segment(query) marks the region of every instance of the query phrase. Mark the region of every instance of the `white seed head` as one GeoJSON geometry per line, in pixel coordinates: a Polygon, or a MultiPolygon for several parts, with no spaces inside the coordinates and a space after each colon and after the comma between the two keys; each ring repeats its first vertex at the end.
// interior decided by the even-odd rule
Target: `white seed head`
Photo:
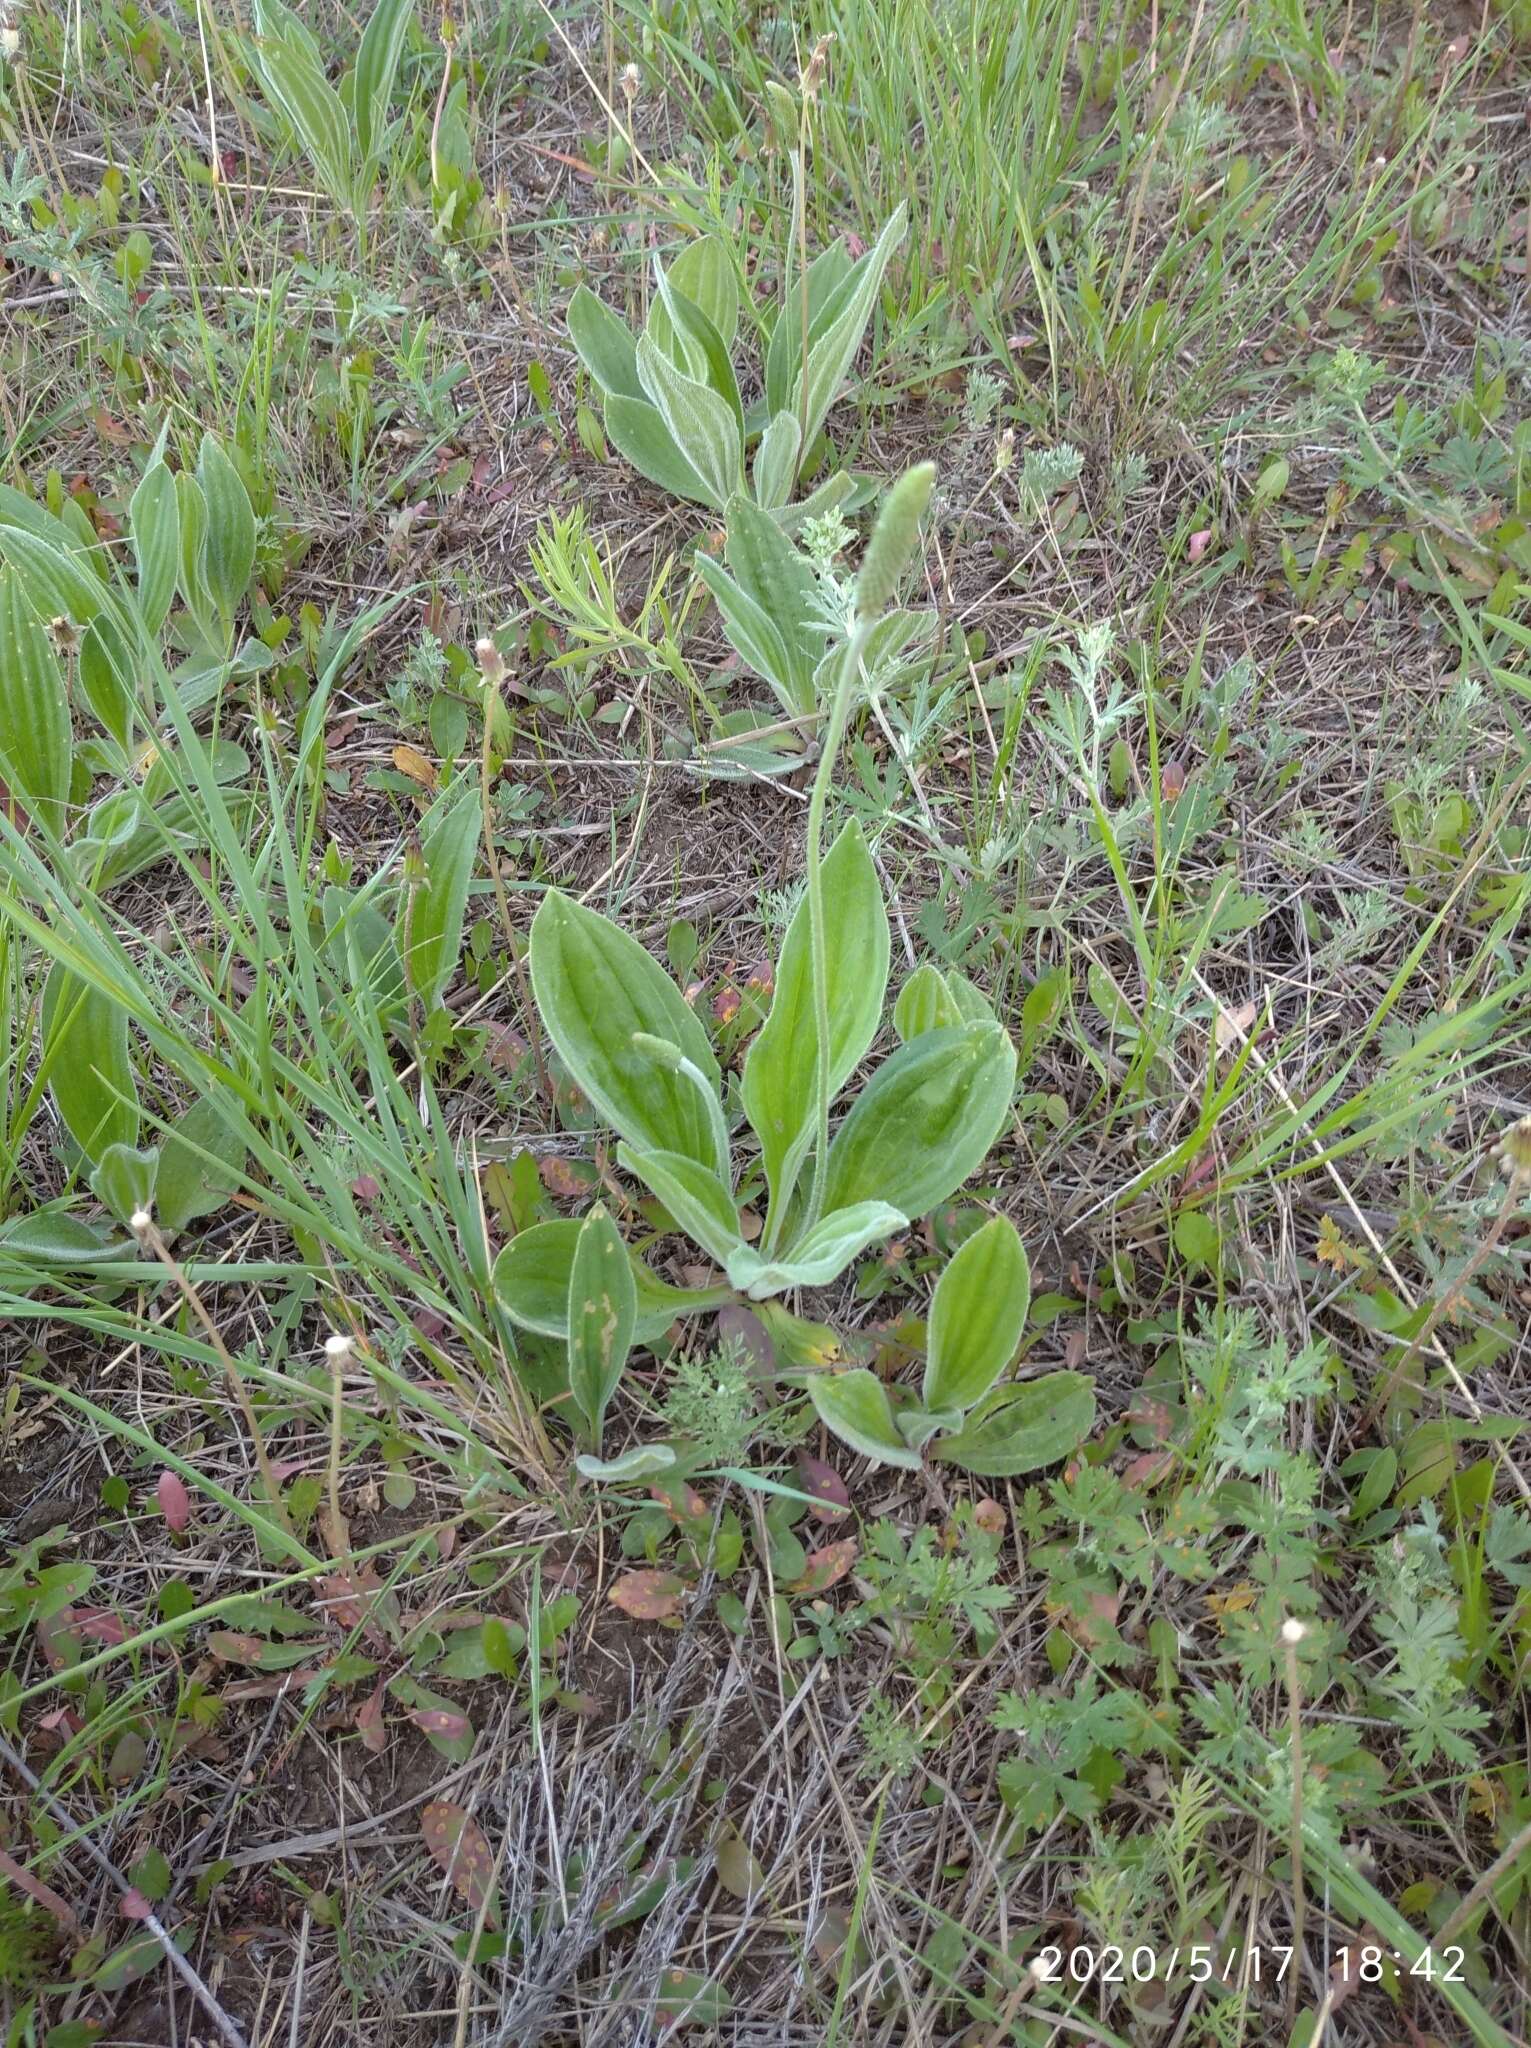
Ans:
{"type": "Polygon", "coordinates": [[[1308,1632],[1304,1623],[1293,1616],[1284,1621],[1281,1628],[1281,1639],[1287,1646],[1295,1647],[1305,1639],[1308,1632]]]}
{"type": "Polygon", "coordinates": [[[1520,1119],[1507,1130],[1501,1140],[1493,1149],[1493,1156],[1499,1161],[1507,1178],[1518,1184],[1531,1179],[1531,1115],[1520,1119]]]}
{"type": "Polygon", "coordinates": [[[138,1208],[132,1213],[129,1219],[129,1227],[135,1236],[143,1236],[151,1227],[152,1219],[149,1211],[144,1208],[138,1208]]]}
{"type": "Polygon", "coordinates": [[[620,75],[621,88],[625,97],[630,103],[637,97],[641,84],[641,74],[638,64],[629,62],[623,69],[620,75]]]}
{"type": "Polygon", "coordinates": [[[342,1333],[333,1333],[326,1339],[324,1347],[326,1356],[333,1362],[338,1362],[350,1356],[353,1350],[353,1340],[350,1335],[342,1333]]]}
{"type": "Polygon", "coordinates": [[[0,26],[0,59],[8,61],[15,58],[19,54],[21,43],[20,32],[13,25],[0,26]]]}
{"type": "Polygon", "coordinates": [[[1027,1965],[1027,1972],[1035,1980],[1041,1983],[1051,1982],[1057,1974],[1055,1966],[1047,1956],[1040,1954],[1030,1959],[1027,1965]]]}

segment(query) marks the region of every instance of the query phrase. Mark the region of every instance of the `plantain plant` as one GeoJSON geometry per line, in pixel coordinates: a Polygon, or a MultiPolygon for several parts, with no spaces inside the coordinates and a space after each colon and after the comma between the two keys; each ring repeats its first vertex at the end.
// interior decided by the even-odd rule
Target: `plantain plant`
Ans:
{"type": "MultiPolygon", "coordinates": [[[[809,810],[805,893],[784,940],[771,1008],[746,1057],[741,1095],[769,1196],[758,1244],[745,1237],[719,1069],[705,1030],[673,981],[637,941],[601,914],[552,889],[539,907],[530,936],[531,985],[544,1026],[571,1079],[618,1137],[617,1160],[724,1273],[715,1287],[674,1289],[628,1251],[604,1211],[519,1232],[497,1259],[493,1284],[509,1319],[521,1327],[568,1343],[571,1396],[598,1451],[601,1418],[632,1343],[654,1342],[678,1317],[741,1297],[756,1302],[832,1283],[861,1253],[944,1201],[979,1166],[1009,1115],[1016,1069],[1015,1046],[972,984],[927,968],[907,982],[893,1013],[902,1044],[872,1072],[831,1134],[830,1111],[871,1046],[883,1019],[890,955],[889,923],[875,866],[858,824],[850,822],[820,858],[829,777],[865,660],[915,542],[935,473],[922,464],[890,491],[858,575],[809,810]]],[[[862,1432],[895,1462],[919,1463],[919,1446],[962,1412],[942,1368],[930,1430],[862,1432]]],[[[849,1375],[853,1398],[868,1375],[849,1375]]]]}
{"type": "Polygon", "coordinates": [[[389,113],[394,84],[416,0],[378,0],[358,45],[356,60],[338,90],[329,80],[324,54],[312,33],[283,0],[254,0],[249,54],[266,98],[298,140],[332,204],[364,229],[369,202],[394,132],[389,113]]]}
{"type": "Polygon", "coordinates": [[[848,472],[836,471],[800,503],[791,501],[870,320],[889,260],[905,233],[906,209],[900,204],[871,249],[854,261],[842,241],[835,242],[795,276],[788,268],[765,348],[762,401],[746,409],[732,358],[741,312],[736,263],[719,237],[702,237],[690,243],[668,268],[656,260],[656,287],[643,329],[637,336],[586,286],[575,291],[568,312],[569,336],[602,395],[606,437],[642,475],[674,495],[723,513],[743,494],[787,528],[848,502],[856,487],[848,472]],[[746,483],[747,451],[755,448],[746,483]]]}
{"type": "Polygon", "coordinates": [[[883,1381],[865,1368],[810,1380],[809,1395],[823,1424],[850,1447],[884,1464],[917,1468],[929,1454],[985,1477],[1011,1477],[1057,1461],[1083,1441],[1093,1423],[1094,1399],[1090,1383],[1080,1372],[1060,1371],[1002,1387],[997,1383],[1020,1345],[1030,1302],[1030,1269],[1018,1234],[1007,1218],[990,1218],[957,1250],[935,1286],[927,1329],[927,1359],[920,1400],[895,1403],[883,1381]]]}

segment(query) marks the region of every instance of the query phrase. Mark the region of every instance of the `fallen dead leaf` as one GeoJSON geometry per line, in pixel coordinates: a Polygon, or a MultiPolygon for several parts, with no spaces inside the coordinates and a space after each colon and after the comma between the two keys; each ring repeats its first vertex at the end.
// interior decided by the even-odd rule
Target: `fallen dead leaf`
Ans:
{"type": "Polygon", "coordinates": [[[498,1910],[494,1892],[495,1858],[482,1828],[462,1807],[450,1802],[433,1801],[421,1809],[421,1830],[429,1853],[452,1885],[475,1912],[483,1911],[487,1925],[498,1926],[498,1910]]]}

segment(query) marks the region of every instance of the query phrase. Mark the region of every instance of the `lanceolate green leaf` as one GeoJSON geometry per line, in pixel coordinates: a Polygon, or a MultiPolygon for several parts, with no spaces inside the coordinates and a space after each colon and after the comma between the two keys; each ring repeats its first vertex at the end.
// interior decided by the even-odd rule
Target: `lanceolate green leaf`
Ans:
{"type": "Polygon", "coordinates": [[[176,473],[179,525],[180,561],[179,579],[182,596],[188,608],[202,621],[208,618],[212,602],[206,573],[208,516],[206,501],[197,479],[190,472],[183,470],[176,473]]]}
{"type": "Polygon", "coordinates": [[[815,622],[822,600],[811,566],[766,510],[739,493],[727,503],[726,561],[740,587],[777,626],[787,655],[789,692],[795,714],[809,714],[817,707],[814,676],[828,639],[828,629],[815,622]]]}
{"type": "Polygon", "coordinates": [[[0,569],[0,778],[18,802],[56,834],[62,834],[71,782],[73,739],[63,666],[43,624],[24,595],[17,572],[8,565],[0,569]]]}
{"type": "Polygon", "coordinates": [[[62,615],[81,627],[110,607],[111,599],[106,585],[88,564],[78,548],[59,544],[24,525],[0,523],[0,555],[14,569],[35,611],[44,619],[62,615]]]}
{"type": "Polygon", "coordinates": [[[118,1143],[105,1147],[90,1178],[91,1189],[107,1209],[123,1224],[127,1224],[135,1212],[152,1210],[160,1158],[158,1147],[142,1149],[118,1143]]]}
{"type": "MultiPolygon", "coordinates": [[[[567,1339],[569,1286],[580,1223],[561,1217],[518,1233],[498,1255],[493,1272],[494,1295],[515,1326],[549,1337],[567,1339]]],[[[636,1292],[635,1343],[655,1341],[681,1316],[724,1305],[731,1297],[731,1290],[722,1286],[705,1289],[680,1289],[668,1286],[630,1253],[636,1292]]]]}
{"type": "Polygon", "coordinates": [[[902,203],[887,223],[872,250],[862,260],[842,307],[817,340],[811,340],[808,363],[806,420],[800,420],[804,454],[812,445],[854,358],[869,321],[891,255],[903,237],[907,210],[902,203]]]}
{"type": "Polygon", "coordinates": [[[216,437],[205,433],[199,453],[197,474],[207,513],[204,573],[207,588],[226,627],[231,626],[235,614],[244,597],[253,568],[256,539],[254,515],[243,480],[216,437]]]}
{"type": "Polygon", "coordinates": [[[669,1042],[691,1063],[714,1093],[720,1093],[720,1075],[707,1035],[671,980],[642,946],[604,917],[554,890],[548,893],[534,918],[530,943],[531,978],[539,1011],[569,1074],[599,1114],[640,1152],[680,1152],[726,1179],[730,1166],[718,1143],[717,1122],[692,1080],[634,1046],[634,1033],[669,1042]]]}
{"type": "Polygon", "coordinates": [[[961,971],[953,969],[945,974],[947,989],[960,1021],[969,1022],[993,1023],[998,1021],[994,1007],[978,987],[961,971]]]}
{"type": "Polygon", "coordinates": [[[859,1369],[836,1375],[817,1375],[808,1381],[808,1393],[821,1420],[831,1432],[855,1450],[879,1462],[916,1470],[921,1464],[920,1454],[908,1446],[897,1428],[888,1395],[881,1381],[871,1371],[859,1369]]]}
{"type": "Polygon", "coordinates": [[[1038,1379],[996,1389],[968,1416],[962,1431],[938,1439],[932,1448],[935,1456],[982,1477],[1011,1477],[1044,1467],[1071,1456],[1087,1438],[1094,1421],[1095,1401],[1092,1385],[1083,1374],[1061,1370],[1038,1379]]]}
{"type": "Polygon", "coordinates": [[[98,614],[82,635],[77,662],[77,679],[82,695],[105,730],[125,749],[130,745],[136,705],[130,682],[135,665],[110,614],[98,614]]]}
{"type": "Polygon", "coordinates": [[[572,294],[566,322],[579,357],[605,397],[623,396],[647,404],[637,371],[636,344],[626,324],[583,284],[572,294]]]}
{"type": "Polygon", "coordinates": [[[42,1009],[43,1046],[52,1090],[64,1126],[89,1160],[97,1160],[110,1145],[134,1146],[139,1132],[138,1094],[130,1056],[128,1021],[124,1008],[84,982],[59,962],[52,968],[45,987],[42,1009]]]}
{"type": "Polygon", "coordinates": [[[872,1075],[836,1134],[830,1150],[823,1201],[826,1212],[872,1198],[885,1199],[911,1217],[920,1217],[946,1198],[975,1170],[1001,1130],[1011,1105],[1016,1063],[1014,1046],[999,1026],[969,1025],[926,1033],[897,1051],[872,1075]]]}
{"type": "MultiPolygon", "coordinates": [[[[783,946],[771,1009],[746,1058],[742,1088],[746,1113],[757,1136],[770,1187],[771,1210],[766,1249],[773,1247],[813,1135],[818,1034],[815,1017],[808,907],[805,899],[794,915],[783,946]]],[[[830,1087],[836,1093],[864,1055],[876,1033],[886,987],[890,946],[888,921],[878,877],[858,823],[844,827],[822,864],[829,979],[830,1087]]],[[[885,1188],[867,1186],[846,1199],[827,1201],[826,1208],[848,1207],[863,1199],[887,1200],[913,1214],[885,1188]]]]}
{"type": "Polygon", "coordinates": [[[725,348],[731,348],[738,328],[739,294],[734,264],[723,242],[712,235],[691,240],[672,262],[668,272],[669,283],[704,314],[718,334],[725,348]]]}
{"type": "Polygon", "coordinates": [[[352,118],[363,164],[373,165],[381,153],[394,82],[416,0],[378,0],[360,40],[351,85],[352,118]]]}
{"type": "Polygon", "coordinates": [[[192,1221],[223,1208],[239,1186],[247,1158],[246,1144],[229,1109],[215,1096],[204,1096],[192,1104],[170,1129],[161,1142],[155,1200],[157,1217],[162,1229],[175,1234],[192,1221]]]}
{"type": "Polygon", "coordinates": [[[638,1152],[624,1143],[618,1147],[618,1160],[651,1190],[678,1226],[720,1265],[725,1265],[743,1242],[738,1210],[730,1194],[714,1173],[694,1160],[673,1152],[638,1152]]]}
{"type": "Polygon", "coordinates": [[[645,334],[637,343],[638,373],[650,400],[660,414],[676,448],[682,452],[708,494],[707,502],[719,511],[742,482],[742,441],[739,425],[727,401],[707,385],[683,374],[645,334]]]}
{"type": "MultiPolygon", "coordinates": [[[[796,416],[800,394],[802,329],[798,279],[791,276],[768,343],[765,367],[765,386],[770,413],[788,412],[796,416]]],[[[855,266],[843,239],[835,240],[814,259],[808,271],[809,329],[810,354],[814,340],[822,334],[828,318],[855,266]]]]}
{"type": "Polygon", "coordinates": [[[619,394],[608,397],[604,416],[607,433],[613,445],[644,477],[674,495],[721,510],[721,502],[678,447],[659,409],[648,401],[619,394]]]}
{"type": "Polygon", "coordinates": [[[149,636],[157,635],[173,603],[180,568],[179,512],[175,479],[160,455],[156,454],[133,493],[129,515],[131,539],[136,566],[138,611],[149,636]]]}
{"type": "Polygon", "coordinates": [[[254,57],[267,97],[289,123],[330,198],[340,207],[354,202],[352,179],[352,131],[342,102],[326,76],[312,36],[279,0],[253,0],[254,57]]]}
{"type": "Polygon", "coordinates": [[[1007,1366],[1019,1345],[1030,1304],[1030,1268],[1016,1228],[1006,1217],[992,1217],[957,1249],[935,1287],[928,1324],[928,1350],[922,1397],[927,1408],[971,1409],[981,1400],[1007,1366]]]}
{"type": "Polygon", "coordinates": [[[678,1462],[676,1450],[665,1444],[636,1445],[612,1460],[604,1460],[589,1454],[580,1454],[574,1464],[581,1475],[594,1480],[613,1483],[651,1478],[674,1468],[678,1462]]]}
{"type": "Polygon", "coordinates": [[[568,1364],[571,1398],[589,1426],[592,1441],[598,1448],[605,1409],[617,1385],[634,1339],[637,1320],[637,1295],[633,1273],[620,1233],[606,1210],[598,1203],[580,1223],[571,1266],[568,1311],[568,1364]]]}
{"type": "Polygon", "coordinates": [[[482,815],[476,793],[462,788],[440,816],[428,822],[421,836],[425,876],[412,890],[407,908],[404,965],[411,990],[427,1011],[435,1008],[458,965],[470,882],[482,826],[482,815]]]}
{"type": "MultiPolygon", "coordinates": [[[[720,564],[699,552],[694,564],[717,605],[727,638],[746,665],[770,685],[788,717],[800,717],[813,709],[811,693],[806,703],[797,688],[794,662],[781,629],[761,605],[728,576],[720,564]]],[[[730,504],[742,502],[737,496],[730,504]]]]}
{"type": "Polygon", "coordinates": [[[829,1285],[871,1244],[889,1237],[909,1221],[897,1210],[879,1201],[866,1201],[853,1208],[830,1213],[800,1239],[778,1260],[766,1260],[749,1245],[741,1245],[728,1263],[728,1275],[733,1284],[759,1301],[794,1287],[821,1287],[829,1285]]]}
{"type": "Polygon", "coordinates": [[[784,507],[788,503],[796,477],[800,450],[800,430],[796,415],[783,411],[773,416],[761,435],[754,458],[753,477],[757,502],[767,509],[784,507]]]}
{"type": "Polygon", "coordinates": [[[662,350],[684,373],[701,382],[724,401],[732,416],[741,452],[745,433],[744,416],[736,379],[726,344],[708,316],[671,282],[661,270],[658,296],[651,309],[648,330],[658,342],[657,323],[666,322],[676,335],[675,346],[662,350]]]}

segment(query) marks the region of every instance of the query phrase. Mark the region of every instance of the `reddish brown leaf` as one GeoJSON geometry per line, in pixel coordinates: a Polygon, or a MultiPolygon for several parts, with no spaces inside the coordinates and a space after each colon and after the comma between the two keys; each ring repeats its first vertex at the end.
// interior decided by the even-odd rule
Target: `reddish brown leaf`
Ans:
{"type": "Polygon", "coordinates": [[[367,1565],[335,1572],[319,1582],[322,1594],[321,1611],[333,1617],[345,1629],[361,1628],[365,1639],[372,1645],[382,1644],[386,1639],[380,1623],[387,1619],[391,1602],[380,1582],[374,1567],[367,1565]]]}
{"type": "Polygon", "coordinates": [[[309,1659],[324,1660],[331,1648],[326,1642],[311,1639],[295,1642],[274,1643],[253,1634],[224,1630],[212,1631],[207,1640],[207,1649],[221,1661],[247,1665],[263,1671],[288,1672],[309,1659]]]}
{"type": "Polygon", "coordinates": [[[117,1614],[98,1608],[74,1608],[65,1611],[70,1627],[83,1637],[111,1646],[119,1646],[127,1641],[127,1629],[117,1614]]]}
{"type": "Polygon", "coordinates": [[[673,1573],[650,1569],[625,1573],[611,1587],[609,1597],[613,1604],[636,1620],[669,1620],[679,1615],[686,1583],[673,1573]]]}
{"type": "Polygon", "coordinates": [[[4,1851],[0,1849],[0,1870],[16,1888],[31,1898],[48,1912],[63,1929],[72,1932],[77,1928],[77,1917],[74,1911],[60,1895],[4,1851]]]}
{"type": "Polygon", "coordinates": [[[181,1478],[172,1470],[167,1469],[161,1472],[156,1489],[156,1497],[160,1511],[171,1531],[179,1533],[187,1527],[190,1518],[191,1506],[188,1490],[181,1478]]]}
{"type": "Polygon", "coordinates": [[[428,1851],[451,1884],[475,1912],[484,1911],[487,1924],[498,1925],[497,1903],[494,1894],[495,1858],[481,1826],[459,1805],[437,1800],[424,1806],[421,1816],[421,1829],[428,1851]]]}
{"type": "Polygon", "coordinates": [[[56,1673],[65,1670],[77,1661],[82,1646],[81,1639],[69,1626],[73,1610],[65,1608],[57,1614],[36,1622],[36,1635],[50,1669],[56,1673]]]}
{"type": "Polygon", "coordinates": [[[821,1520],[833,1521],[842,1519],[850,1510],[850,1498],[843,1478],[827,1463],[806,1453],[800,1453],[797,1460],[797,1470],[801,1490],[814,1498],[816,1505],[809,1511],[821,1520]]]}
{"type": "Polygon", "coordinates": [[[670,1487],[655,1485],[650,1488],[651,1498],[661,1505],[674,1521],[680,1524],[706,1517],[710,1512],[705,1498],[683,1481],[677,1481],[670,1487]]]}
{"type": "Polygon", "coordinates": [[[1170,1449],[1145,1453],[1130,1461],[1121,1474],[1123,1486],[1139,1490],[1148,1490],[1168,1474],[1175,1464],[1175,1455],[1170,1449]]]}
{"type": "Polygon", "coordinates": [[[1133,1427],[1147,1431],[1152,1442],[1161,1445],[1169,1441],[1173,1430],[1173,1414],[1167,1403],[1140,1390],[1133,1397],[1127,1410],[1126,1418],[1133,1427]]]}
{"type": "Polygon", "coordinates": [[[858,1554],[857,1538],[849,1537],[810,1552],[807,1558],[805,1572],[787,1589],[795,1593],[816,1594],[828,1589],[850,1572],[858,1554]]]}
{"type": "Polygon", "coordinates": [[[548,1154],[538,1160],[539,1175],[549,1192],[563,1199],[574,1199],[586,1191],[588,1184],[561,1155],[548,1154]]]}
{"type": "Polygon", "coordinates": [[[754,1380],[773,1379],[776,1360],[774,1344],[761,1318],[752,1311],[740,1305],[728,1305],[719,1311],[716,1322],[717,1336],[720,1344],[736,1346],[745,1369],[754,1380]]]}
{"type": "Polygon", "coordinates": [[[354,1719],[354,1725],[364,1747],[373,1755],[381,1755],[387,1746],[383,1707],[386,1683],[381,1679],[371,1694],[357,1709],[354,1719]]]}
{"type": "Polygon", "coordinates": [[[406,1717],[424,1733],[448,1741],[459,1741],[472,1734],[472,1725],[468,1717],[461,1713],[441,1708],[419,1708],[408,1710],[406,1717]]]}

